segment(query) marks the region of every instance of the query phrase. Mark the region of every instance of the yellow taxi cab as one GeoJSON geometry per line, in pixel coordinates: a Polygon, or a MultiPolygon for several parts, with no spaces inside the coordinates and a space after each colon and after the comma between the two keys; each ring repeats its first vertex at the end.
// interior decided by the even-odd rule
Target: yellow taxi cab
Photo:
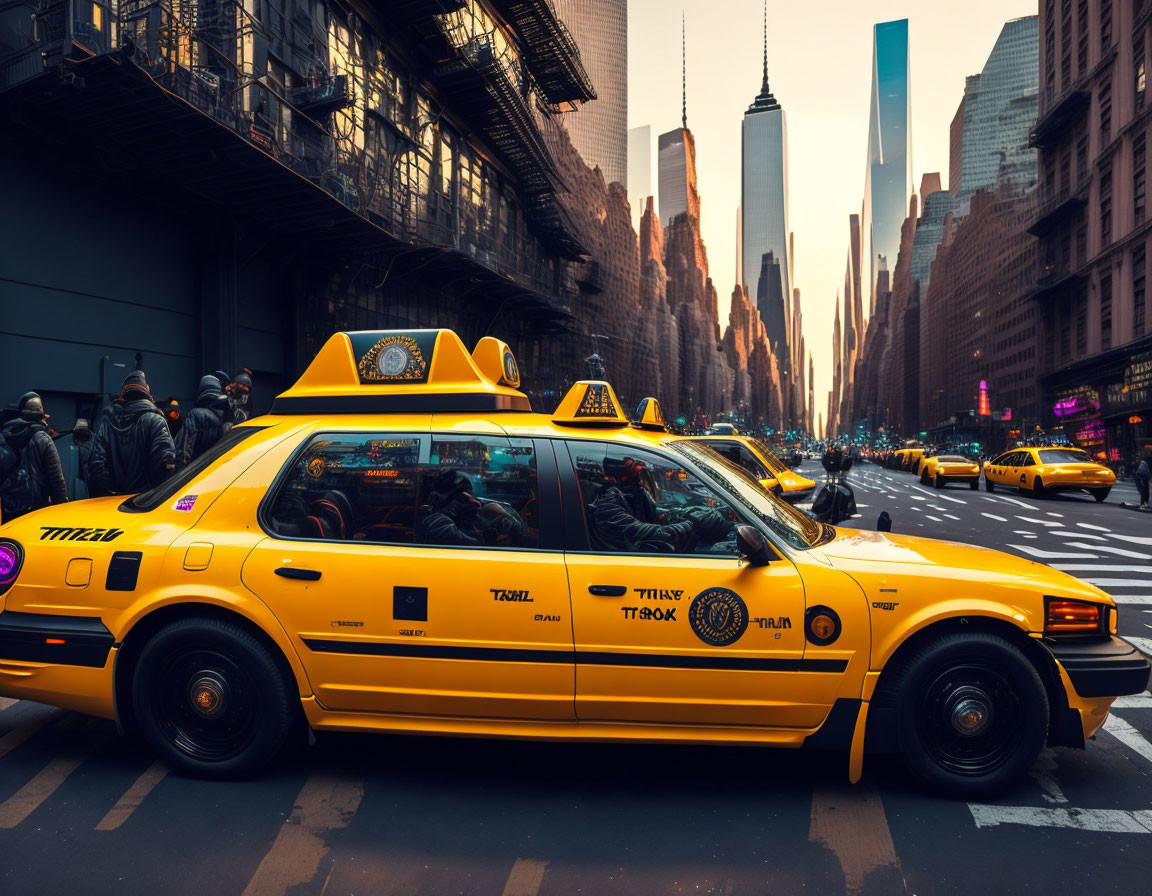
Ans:
{"type": "Polygon", "coordinates": [[[268,415],[243,423],[160,486],[141,495],[92,499],[35,511],[0,527],[0,693],[117,720],[121,729],[140,732],[167,762],[184,773],[227,777],[253,773],[274,758],[294,728],[568,740],[843,748],[851,780],[859,780],[865,751],[896,750],[924,785],[963,796],[995,794],[1023,775],[1046,743],[1084,747],[1117,696],[1142,692],[1150,667],[1116,632],[1116,604],[1100,589],[1034,562],[977,547],[821,525],[765,491],[745,471],[696,441],[667,433],[656,401],[646,401],[632,424],[607,382],[578,382],[552,414],[532,413],[510,348],[488,336],[470,352],[450,330],[336,333],[268,415]]]}
{"type": "Polygon", "coordinates": [[[901,449],[900,456],[900,469],[911,472],[916,472],[921,459],[927,450],[921,447],[913,448],[901,449]]]}
{"type": "Polygon", "coordinates": [[[1098,503],[1105,500],[1116,480],[1115,474],[1107,467],[1095,462],[1082,450],[1066,446],[1050,447],[1023,447],[1010,450],[987,462],[984,467],[985,487],[991,493],[997,485],[1017,488],[1038,497],[1055,492],[1078,490],[1088,492],[1098,503]]]}
{"type": "Polygon", "coordinates": [[[771,491],[776,482],[779,496],[790,503],[801,502],[811,497],[816,485],[814,481],[795,472],[785,465],[771,449],[755,438],[737,435],[727,436],[707,435],[694,438],[744,469],[771,491]]]}
{"type": "Polygon", "coordinates": [[[935,455],[922,459],[920,466],[920,480],[923,485],[931,485],[940,490],[949,482],[967,482],[972,490],[978,490],[980,479],[980,467],[972,460],[961,455],[935,455]]]}

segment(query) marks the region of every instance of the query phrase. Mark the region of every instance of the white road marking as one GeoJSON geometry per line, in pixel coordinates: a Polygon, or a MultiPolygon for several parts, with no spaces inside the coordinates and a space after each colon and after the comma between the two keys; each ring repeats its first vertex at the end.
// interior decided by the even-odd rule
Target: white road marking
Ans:
{"type": "MultiPolygon", "coordinates": [[[[1111,595],[1117,604],[1132,605],[1152,605],[1152,595],[1128,595],[1120,594],[1118,595],[1111,595]]],[[[1143,612],[1152,613],[1152,610],[1147,610],[1143,612]]]]}
{"type": "Polygon", "coordinates": [[[1042,559],[1061,559],[1065,560],[1082,559],[1097,559],[1096,555],[1048,551],[1033,547],[1024,545],[1008,544],[1007,547],[1022,551],[1032,556],[1042,559]]]}
{"type": "MultiPolygon", "coordinates": [[[[1082,522],[1077,524],[1079,527],[1101,532],[1112,532],[1108,528],[1082,522]]],[[[1152,540],[1146,542],[1152,544],[1152,540]]]]}
{"type": "Polygon", "coordinates": [[[1125,636],[1125,640],[1130,643],[1143,653],[1147,655],[1152,655],[1152,639],[1136,637],[1125,636]]]}
{"type": "Polygon", "coordinates": [[[1027,509],[1034,509],[1034,505],[1028,503],[1017,499],[1006,496],[998,496],[1000,500],[1014,504],[1027,509]]]}
{"type": "Polygon", "coordinates": [[[1046,527],[1063,527],[1062,523],[1029,517],[1021,515],[1016,515],[1016,518],[1023,521],[1046,527]]]}
{"type": "Polygon", "coordinates": [[[1127,542],[1152,546],[1152,538],[1137,536],[1128,536],[1115,534],[1111,537],[1127,542]]]}
{"type": "Polygon", "coordinates": [[[961,518],[951,514],[945,513],[943,515],[948,518],[957,521],[961,521],[961,518]]]}
{"type": "Polygon", "coordinates": [[[1036,827],[1068,828],[1094,832],[1152,834],[1152,810],[1141,810],[1053,808],[1000,806],[968,803],[969,809],[978,828],[991,827],[1003,824],[1018,824],[1036,827]]]}
{"type": "Polygon", "coordinates": [[[926,514],[926,518],[935,522],[940,522],[943,521],[939,518],[935,516],[929,515],[931,514],[926,514]]]}
{"type": "Polygon", "coordinates": [[[517,859],[513,866],[510,875],[502,892],[502,896],[537,896],[549,863],[545,861],[526,859],[517,859]]]}
{"type": "Polygon", "coordinates": [[[911,505],[910,509],[917,512],[923,512],[922,508],[916,505],[911,505]]]}
{"type": "Polygon", "coordinates": [[[1080,532],[1074,530],[1061,529],[1048,532],[1048,534],[1058,537],[1065,538],[1073,538],[1094,540],[1101,541],[1108,541],[1102,536],[1094,535],[1080,532]]]}
{"type": "Polygon", "coordinates": [[[1105,721],[1103,727],[1105,731],[1148,761],[1152,763],[1152,745],[1143,735],[1127,722],[1117,716],[1111,715],[1105,721]]]}
{"type": "Polygon", "coordinates": [[[963,504],[967,504],[967,501],[946,495],[947,494],[939,494],[938,497],[943,500],[950,501],[954,503],[963,504]]]}
{"type": "Polygon", "coordinates": [[[1006,518],[985,512],[982,512],[981,515],[988,518],[999,521],[1003,522],[1007,522],[1006,518]]]}
{"type": "Polygon", "coordinates": [[[912,500],[921,501],[926,501],[927,499],[921,496],[915,495],[908,495],[912,500]]]}
{"type": "Polygon", "coordinates": [[[1147,579],[1116,579],[1104,577],[1090,576],[1076,576],[1087,582],[1101,588],[1113,588],[1146,587],[1149,583],[1147,579]]]}
{"type": "Polygon", "coordinates": [[[1038,536],[1033,534],[1028,534],[1030,535],[1024,535],[1023,537],[1027,539],[1034,539],[1038,538],[1038,536]]]}
{"type": "Polygon", "coordinates": [[[1057,512],[1053,512],[1049,511],[1046,515],[1059,518],[1063,518],[1063,514],[1057,512]]]}
{"type": "Polygon", "coordinates": [[[1068,801],[1055,775],[1058,767],[1054,751],[1050,748],[1044,748],[1030,770],[1029,775],[1046,791],[1042,796],[1047,802],[1057,804],[1066,804],[1068,801]]]}
{"type": "Polygon", "coordinates": [[[1110,564],[1051,564],[1057,569],[1068,572],[1091,571],[1136,573],[1145,572],[1152,572],[1152,568],[1145,566],[1110,564]]]}
{"type": "Polygon", "coordinates": [[[1152,560],[1152,554],[1145,553],[1104,545],[1093,545],[1085,543],[1081,543],[1071,542],[1069,546],[1108,553],[1135,559],[1152,560]]]}

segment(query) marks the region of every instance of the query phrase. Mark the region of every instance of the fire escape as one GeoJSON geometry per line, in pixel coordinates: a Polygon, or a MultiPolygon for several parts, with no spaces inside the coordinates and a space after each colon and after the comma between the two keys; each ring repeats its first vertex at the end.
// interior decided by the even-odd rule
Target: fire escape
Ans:
{"type": "Polygon", "coordinates": [[[525,47],[525,60],[545,97],[554,105],[596,100],[595,89],[582,63],[577,46],[567,28],[557,15],[551,0],[493,0],[493,6],[500,11],[513,26],[525,47]]]}

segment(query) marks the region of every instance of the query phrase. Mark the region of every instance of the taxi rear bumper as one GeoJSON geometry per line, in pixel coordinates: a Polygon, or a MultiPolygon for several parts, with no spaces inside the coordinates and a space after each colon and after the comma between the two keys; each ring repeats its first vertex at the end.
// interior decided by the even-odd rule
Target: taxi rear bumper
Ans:
{"type": "Polygon", "coordinates": [[[1045,637],[1042,642],[1066,673],[1077,694],[1082,697],[1116,697],[1142,693],[1147,686],[1151,668],[1147,659],[1134,647],[1119,637],[1113,636],[1104,641],[1059,641],[1045,637]]]}
{"type": "Polygon", "coordinates": [[[8,660],[101,668],[105,666],[115,638],[99,618],[7,611],[0,613],[0,660],[8,660]]]}

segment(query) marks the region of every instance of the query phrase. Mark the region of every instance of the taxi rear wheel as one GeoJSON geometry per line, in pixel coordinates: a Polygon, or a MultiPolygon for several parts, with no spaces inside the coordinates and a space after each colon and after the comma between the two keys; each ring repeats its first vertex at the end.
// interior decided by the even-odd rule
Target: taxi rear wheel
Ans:
{"type": "Polygon", "coordinates": [[[292,698],[283,672],[270,650],[244,628],[230,621],[208,618],[194,618],[174,622],[157,632],[141,650],[132,683],[133,706],[142,733],[156,751],[174,768],[191,774],[214,777],[237,777],[254,773],[276,755],[285,742],[293,717],[292,698]]]}
{"type": "Polygon", "coordinates": [[[1047,493],[1046,492],[1045,487],[1041,478],[1037,477],[1034,481],[1032,490],[1033,496],[1038,498],[1045,497],[1047,493]]]}
{"type": "Polygon", "coordinates": [[[994,483],[988,478],[986,473],[985,478],[985,487],[986,491],[990,493],[994,491],[994,483]]]}
{"type": "Polygon", "coordinates": [[[1000,636],[978,633],[944,635],[920,650],[904,668],[898,691],[897,736],[901,755],[913,775],[928,788],[961,798],[989,797],[1001,793],[1026,773],[1046,742],[1048,718],[1048,697],[1037,671],[1015,646],[1000,636]]]}
{"type": "Polygon", "coordinates": [[[929,481],[928,476],[926,472],[921,474],[920,481],[922,485],[928,485],[929,481]]]}
{"type": "Polygon", "coordinates": [[[1108,488],[1096,489],[1091,492],[1093,497],[1097,503],[1101,503],[1106,499],[1110,492],[1110,487],[1108,488]]]}

